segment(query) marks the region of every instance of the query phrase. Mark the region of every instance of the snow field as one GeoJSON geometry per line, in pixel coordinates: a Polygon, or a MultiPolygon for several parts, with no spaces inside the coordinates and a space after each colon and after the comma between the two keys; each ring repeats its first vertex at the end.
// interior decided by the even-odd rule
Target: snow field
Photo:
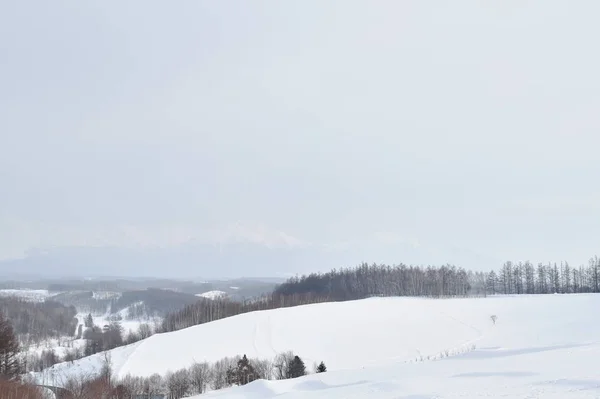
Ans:
{"type": "MultiPolygon", "coordinates": [[[[267,398],[278,395],[284,398],[470,398],[485,397],[530,398],[599,397],[600,374],[597,370],[597,360],[600,356],[600,322],[594,316],[600,306],[600,295],[506,296],[461,299],[375,298],[358,301],[318,304],[244,314],[170,333],[156,335],[135,344],[109,351],[115,376],[162,374],[189,366],[195,361],[213,362],[224,357],[245,354],[249,357],[268,358],[290,349],[303,358],[308,368],[323,359],[329,372],[286,381],[257,381],[247,386],[215,392],[203,397],[228,398],[267,398]],[[491,320],[491,315],[499,316],[495,326],[491,320]]],[[[40,377],[46,380],[76,374],[92,374],[102,367],[104,355],[98,354],[69,364],[58,364],[40,377]]]]}

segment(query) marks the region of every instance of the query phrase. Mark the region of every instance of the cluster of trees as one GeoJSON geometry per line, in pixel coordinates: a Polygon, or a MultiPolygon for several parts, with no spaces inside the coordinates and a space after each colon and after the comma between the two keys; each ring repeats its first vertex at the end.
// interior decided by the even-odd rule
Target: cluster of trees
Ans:
{"type": "Polygon", "coordinates": [[[5,399],[44,399],[44,395],[39,388],[16,381],[12,381],[0,380],[0,398],[5,399]]]}
{"type": "MultiPolygon", "coordinates": [[[[23,371],[28,372],[37,372],[41,371],[58,363],[64,360],[57,353],[52,347],[47,349],[43,350],[39,353],[32,353],[27,355],[22,358],[22,365],[23,371]]],[[[79,357],[82,357],[82,353],[80,351],[79,357]]]]}
{"type": "Polygon", "coordinates": [[[205,323],[240,314],[260,310],[265,310],[275,308],[274,303],[270,296],[265,296],[252,301],[239,302],[226,298],[218,298],[212,299],[204,298],[200,298],[193,304],[188,305],[178,311],[166,315],[158,332],[170,332],[205,323]]]}
{"type": "Polygon", "coordinates": [[[47,347],[40,352],[23,353],[21,363],[23,371],[28,372],[39,372],[56,364],[62,362],[71,362],[93,354],[136,342],[151,336],[154,332],[153,327],[147,323],[141,323],[136,331],[130,331],[125,335],[121,325],[117,322],[112,322],[106,326],[100,327],[94,324],[92,317],[89,314],[84,320],[85,330],[80,337],[86,340],[84,347],[74,346],[72,341],[68,340],[60,345],[71,348],[64,351],[64,356],[60,356],[48,342],[47,347]]]}
{"type": "MultiPolygon", "coordinates": [[[[258,379],[264,379],[268,380],[297,378],[308,373],[302,359],[292,352],[279,353],[273,360],[250,359],[246,355],[224,358],[212,364],[206,362],[196,363],[187,368],[171,372],[164,376],[156,374],[149,377],[141,377],[127,376],[123,379],[117,380],[111,378],[112,369],[110,357],[105,357],[105,365],[99,375],[90,377],[82,376],[68,380],[62,385],[67,389],[77,398],[133,399],[141,397],[150,398],[163,395],[170,399],[178,399],[193,395],[204,394],[208,389],[217,390],[236,385],[243,385],[258,379]]],[[[326,365],[322,362],[315,368],[315,372],[326,372],[326,365]]]]}
{"type": "Polygon", "coordinates": [[[88,314],[84,319],[84,323],[85,329],[83,333],[83,337],[86,341],[84,352],[84,356],[89,356],[102,351],[106,351],[124,345],[123,328],[119,322],[110,322],[109,324],[102,327],[95,325],[92,315],[88,314]]]}
{"type": "Polygon", "coordinates": [[[328,301],[340,301],[360,299],[372,296],[423,296],[434,297],[465,296],[469,294],[470,290],[469,274],[466,270],[449,265],[438,267],[424,267],[408,266],[401,264],[396,266],[363,264],[358,267],[331,271],[327,273],[316,273],[292,278],[277,287],[274,292],[274,297],[315,296],[324,298],[328,301]]]}
{"type": "Polygon", "coordinates": [[[486,293],[491,294],[538,294],[561,293],[600,293],[600,259],[596,256],[589,260],[588,266],[571,267],[567,262],[542,264],[535,266],[529,262],[506,262],[498,272],[492,271],[487,274],[486,281],[486,293]]]}
{"type": "Polygon", "coordinates": [[[0,298],[0,310],[11,322],[14,330],[23,345],[36,344],[41,342],[50,338],[57,338],[61,336],[73,336],[77,327],[76,310],[74,306],[65,306],[55,301],[31,302],[12,297],[0,298]]]}
{"type": "MultiPolygon", "coordinates": [[[[177,399],[206,392],[208,388],[216,390],[236,385],[243,385],[258,379],[263,379],[267,380],[296,378],[307,374],[307,370],[301,358],[292,352],[286,352],[277,355],[273,360],[250,359],[245,355],[222,359],[212,364],[204,362],[194,364],[189,368],[171,372],[164,377],[156,375],[146,378],[129,376],[118,382],[124,392],[134,393],[151,397],[158,394],[164,394],[170,399],[177,399]]],[[[322,361],[321,364],[315,368],[315,372],[326,372],[326,367],[322,361]]]]}

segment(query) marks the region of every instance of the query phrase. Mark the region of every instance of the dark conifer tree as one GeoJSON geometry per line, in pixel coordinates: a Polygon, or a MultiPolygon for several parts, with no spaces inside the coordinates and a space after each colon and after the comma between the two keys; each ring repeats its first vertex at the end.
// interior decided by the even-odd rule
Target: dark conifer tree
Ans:
{"type": "Polygon", "coordinates": [[[86,328],[92,328],[94,325],[93,318],[90,312],[86,317],[85,316],[84,323],[86,328]]]}
{"type": "Polygon", "coordinates": [[[299,356],[294,356],[293,360],[289,363],[287,373],[288,378],[295,378],[300,377],[306,375],[306,370],[304,362],[303,362],[299,356]]]}
{"type": "Polygon", "coordinates": [[[318,366],[316,370],[317,373],[322,373],[327,371],[327,369],[323,361],[321,361],[321,362],[318,366]]]}
{"type": "Polygon", "coordinates": [[[18,377],[20,373],[20,365],[18,357],[19,349],[19,344],[10,321],[6,319],[0,311],[0,379],[14,379],[18,377]]]}
{"type": "Polygon", "coordinates": [[[236,377],[238,385],[244,385],[256,379],[256,374],[245,353],[242,358],[238,361],[236,373],[236,377]]]}

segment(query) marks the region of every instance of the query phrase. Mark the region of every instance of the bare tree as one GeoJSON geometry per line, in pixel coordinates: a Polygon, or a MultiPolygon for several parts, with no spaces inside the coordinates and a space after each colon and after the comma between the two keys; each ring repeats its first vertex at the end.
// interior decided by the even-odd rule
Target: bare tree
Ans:
{"type": "Polygon", "coordinates": [[[153,334],[152,327],[147,323],[141,323],[138,328],[138,332],[137,333],[139,337],[141,340],[145,339],[149,337],[153,334]]]}
{"type": "Polygon", "coordinates": [[[258,379],[271,380],[273,379],[273,361],[266,359],[250,359],[253,366],[258,379]]]}
{"type": "Polygon", "coordinates": [[[182,398],[186,396],[190,393],[190,387],[191,387],[189,375],[188,370],[182,369],[173,373],[169,373],[166,377],[166,383],[169,393],[169,399],[178,399],[182,398]]]}
{"type": "Polygon", "coordinates": [[[274,362],[275,377],[277,380],[281,380],[290,378],[289,373],[290,365],[294,360],[295,356],[292,351],[288,351],[276,355],[274,362]]]}
{"type": "Polygon", "coordinates": [[[207,387],[211,380],[211,375],[212,370],[207,362],[200,363],[194,363],[191,367],[189,371],[189,378],[191,387],[194,394],[201,394],[205,392],[207,387]]]}
{"type": "Polygon", "coordinates": [[[213,389],[221,389],[231,385],[233,376],[231,374],[233,370],[237,367],[237,363],[240,358],[241,357],[237,356],[233,358],[227,357],[222,359],[216,362],[213,367],[212,376],[212,383],[213,389]]]}

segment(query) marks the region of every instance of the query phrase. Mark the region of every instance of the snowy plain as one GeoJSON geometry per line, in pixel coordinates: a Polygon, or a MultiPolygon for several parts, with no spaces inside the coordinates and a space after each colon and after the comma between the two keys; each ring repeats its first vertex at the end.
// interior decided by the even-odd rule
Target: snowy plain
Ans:
{"type": "MultiPolygon", "coordinates": [[[[206,394],[200,397],[229,398],[366,398],[429,399],[497,397],[514,398],[600,398],[600,320],[595,316],[600,308],[600,295],[579,295],[511,296],[456,299],[378,298],[338,303],[328,303],[249,313],[166,334],[155,335],[143,341],[109,352],[115,376],[162,374],[189,366],[195,361],[215,361],[227,356],[246,354],[250,357],[271,358],[277,353],[290,350],[301,356],[310,369],[314,362],[325,361],[329,372],[286,381],[256,381],[248,385],[206,394]],[[495,325],[491,319],[492,314],[498,317],[495,325]]],[[[46,383],[64,381],[65,377],[80,374],[90,375],[102,367],[105,357],[102,353],[68,364],[59,364],[36,376],[46,383]]]]}

